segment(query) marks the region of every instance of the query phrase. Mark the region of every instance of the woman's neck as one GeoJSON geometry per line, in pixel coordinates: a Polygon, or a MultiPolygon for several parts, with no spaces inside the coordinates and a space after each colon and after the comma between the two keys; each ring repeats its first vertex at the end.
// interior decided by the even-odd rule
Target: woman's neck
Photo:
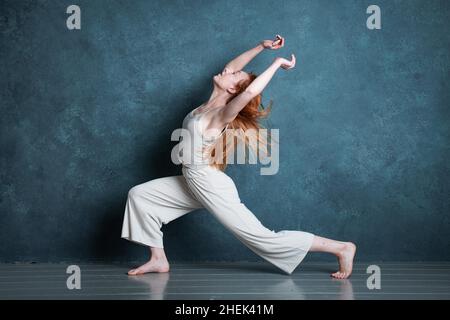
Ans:
{"type": "Polygon", "coordinates": [[[205,104],[205,106],[207,109],[219,107],[226,105],[227,102],[231,96],[232,95],[222,89],[215,86],[214,87],[213,91],[209,99],[205,104]]]}

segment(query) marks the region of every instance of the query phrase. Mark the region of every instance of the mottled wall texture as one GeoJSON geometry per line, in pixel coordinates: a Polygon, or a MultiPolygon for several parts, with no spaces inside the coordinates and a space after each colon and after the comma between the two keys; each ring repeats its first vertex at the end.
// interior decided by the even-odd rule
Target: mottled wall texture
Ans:
{"type": "MultiPolygon", "coordinates": [[[[303,230],[327,237],[355,241],[359,246],[359,260],[450,260],[450,150],[449,146],[450,112],[450,2],[445,0],[350,0],[228,1],[64,0],[1,0],[0,5],[1,116],[0,121],[0,261],[136,261],[148,256],[145,248],[119,238],[127,191],[133,186],[158,177],[181,174],[181,168],[171,162],[170,152],[175,144],[170,138],[173,130],[180,127],[184,115],[210,97],[211,79],[229,60],[265,39],[281,33],[286,39],[286,46],[280,50],[263,52],[245,70],[260,73],[279,55],[287,57],[292,52],[298,56],[297,68],[288,72],[280,70],[264,92],[263,103],[274,101],[273,112],[265,126],[280,129],[280,167],[277,175],[259,175],[261,165],[231,165],[226,172],[235,180],[242,200],[268,228],[275,230],[303,230]],[[381,7],[382,30],[368,30],[366,8],[373,3],[381,7]],[[81,30],[68,30],[66,7],[75,3],[81,7],[81,30]]],[[[170,261],[209,261],[262,260],[236,239],[205,210],[197,210],[163,227],[165,245],[170,261]]],[[[319,254],[310,254],[308,260],[332,259],[319,254]]]]}

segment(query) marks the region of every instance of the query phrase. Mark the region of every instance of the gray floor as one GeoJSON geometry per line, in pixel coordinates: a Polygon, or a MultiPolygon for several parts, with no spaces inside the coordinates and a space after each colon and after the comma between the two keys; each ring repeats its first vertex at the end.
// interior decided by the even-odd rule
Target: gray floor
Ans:
{"type": "Polygon", "coordinates": [[[450,299],[450,262],[397,263],[393,262],[376,263],[381,269],[381,289],[368,290],[366,268],[373,263],[360,263],[355,265],[354,275],[348,280],[333,280],[328,274],[336,268],[336,263],[302,263],[291,276],[279,272],[267,263],[172,263],[170,273],[162,274],[149,274],[137,277],[126,276],[126,271],[134,265],[100,264],[80,264],[81,274],[81,290],[67,290],[66,281],[69,276],[66,272],[67,264],[0,264],[0,299],[204,299],[208,300],[213,299],[325,299],[450,299]]]}

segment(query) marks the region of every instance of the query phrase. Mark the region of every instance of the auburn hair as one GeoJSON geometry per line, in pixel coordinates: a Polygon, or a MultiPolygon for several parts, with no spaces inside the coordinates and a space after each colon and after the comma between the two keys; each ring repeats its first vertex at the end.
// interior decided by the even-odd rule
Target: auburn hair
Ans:
{"type": "MultiPolygon", "coordinates": [[[[266,155],[268,152],[266,135],[261,134],[260,129],[265,129],[260,120],[268,116],[272,107],[272,100],[267,108],[262,105],[262,94],[259,94],[249,101],[232,122],[228,124],[228,128],[222,136],[204,150],[207,155],[210,165],[224,171],[227,165],[227,158],[231,156],[231,152],[236,149],[236,145],[241,141],[246,151],[247,147],[257,155],[258,150],[263,150],[266,155]]],[[[227,103],[246,89],[257,76],[255,73],[249,72],[249,79],[243,80],[238,83],[236,87],[236,92],[228,99],[227,103]]]]}

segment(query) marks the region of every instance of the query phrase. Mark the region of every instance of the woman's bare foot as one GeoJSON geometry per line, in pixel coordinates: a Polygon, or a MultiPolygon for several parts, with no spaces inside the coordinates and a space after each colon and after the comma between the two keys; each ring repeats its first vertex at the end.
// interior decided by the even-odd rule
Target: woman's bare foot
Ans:
{"type": "Polygon", "coordinates": [[[339,271],[332,274],[330,275],[333,277],[337,279],[346,279],[351,275],[353,266],[353,261],[355,254],[356,250],[356,246],[354,243],[350,242],[345,242],[343,248],[337,255],[339,263],[339,271]]]}
{"type": "Polygon", "coordinates": [[[135,269],[131,269],[128,273],[128,275],[141,275],[147,273],[153,272],[158,273],[168,272],[170,268],[167,259],[163,258],[154,259],[152,258],[151,260],[146,263],[135,269]]]}

